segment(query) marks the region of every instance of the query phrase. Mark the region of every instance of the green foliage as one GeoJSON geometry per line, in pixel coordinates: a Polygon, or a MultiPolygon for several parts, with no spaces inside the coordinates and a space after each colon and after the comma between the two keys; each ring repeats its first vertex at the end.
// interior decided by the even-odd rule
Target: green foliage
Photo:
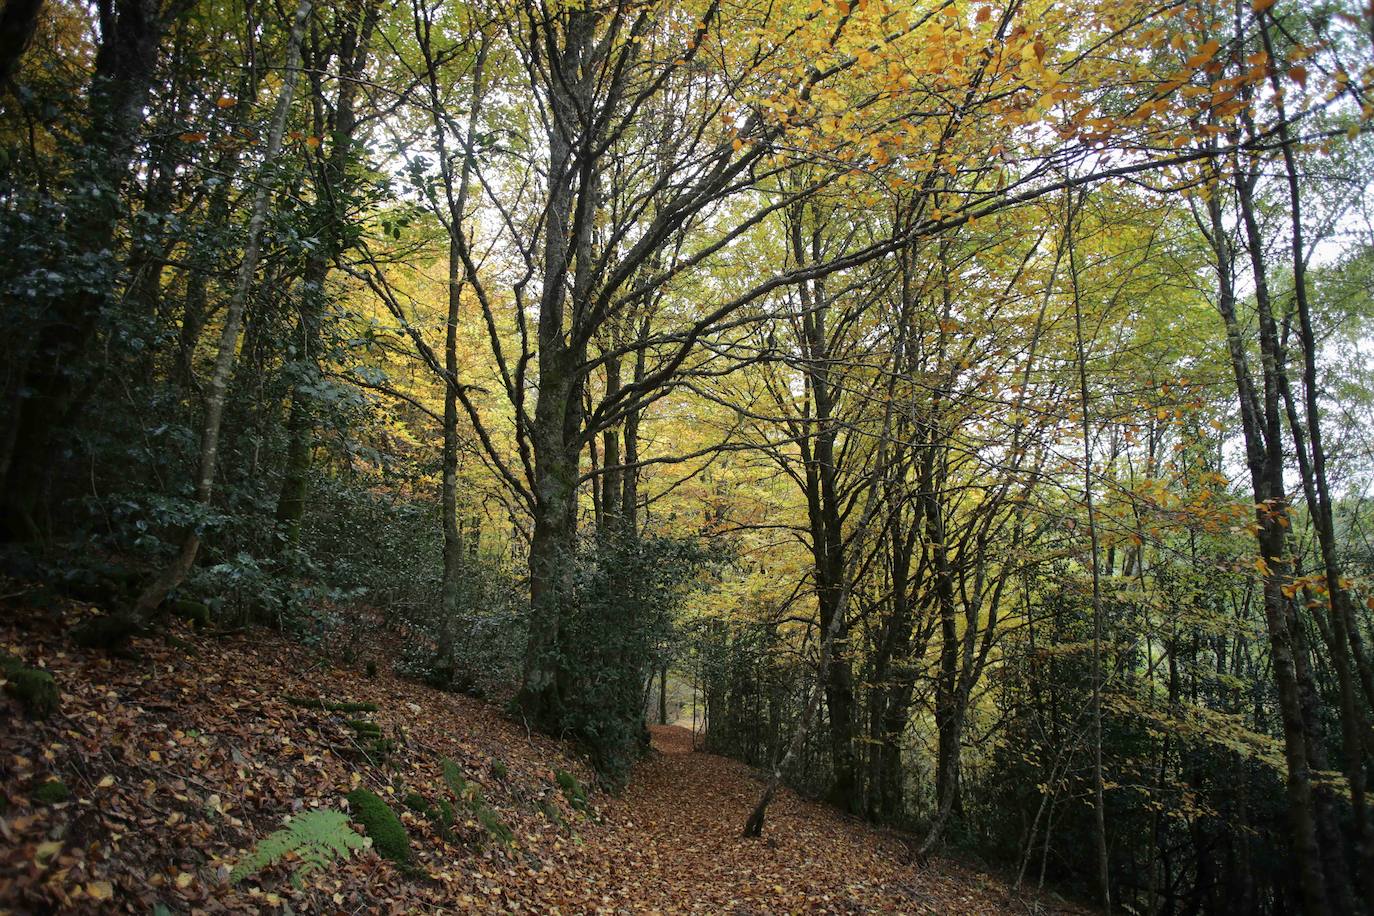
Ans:
{"type": "Polygon", "coordinates": [[[67,802],[71,797],[70,791],[64,782],[59,779],[52,779],[36,787],[30,794],[31,800],[38,804],[51,805],[67,802]]]}
{"type": "Polygon", "coordinates": [[[470,785],[463,775],[460,767],[455,762],[448,758],[444,758],[441,762],[441,769],[444,781],[460,803],[466,803],[469,799],[470,785]]]}
{"type": "Polygon", "coordinates": [[[59,694],[55,681],[50,672],[25,666],[16,658],[0,652],[0,672],[6,680],[5,690],[19,702],[29,716],[36,719],[46,719],[57,710],[59,703],[59,694]]]}
{"type": "Polygon", "coordinates": [[[490,764],[490,771],[493,777],[499,780],[505,780],[509,774],[507,765],[500,758],[494,758],[490,764]]]}
{"type": "Polygon", "coordinates": [[[400,865],[409,865],[411,858],[409,838],[401,821],[381,797],[367,789],[359,788],[348,793],[346,797],[349,802],[353,819],[362,825],[366,834],[372,838],[374,847],[380,855],[400,865]]]}
{"type": "Polygon", "coordinates": [[[518,680],[526,638],[525,621],[527,606],[517,572],[505,563],[479,556],[468,558],[459,580],[455,605],[450,612],[437,600],[401,610],[404,618],[420,637],[409,641],[395,665],[396,672],[439,688],[481,697],[498,691],[518,680]],[[440,633],[446,626],[449,631],[450,657],[439,658],[440,633]]]}
{"type": "Polygon", "coordinates": [[[474,808],[474,815],[477,820],[492,838],[502,845],[509,846],[513,844],[515,839],[513,831],[509,828],[495,811],[488,806],[482,805],[474,808]]]}
{"type": "Polygon", "coordinates": [[[339,810],[324,809],[307,811],[292,817],[283,828],[262,839],[247,856],[234,866],[229,877],[230,883],[235,883],[293,853],[299,856],[301,863],[292,873],[292,882],[299,886],[301,879],[312,871],[324,869],[336,859],[349,857],[353,850],[367,847],[366,839],[351,828],[348,816],[339,810]]]}
{"type": "Polygon", "coordinates": [[[193,624],[196,629],[202,629],[212,623],[211,608],[203,602],[189,599],[178,598],[169,601],[169,609],[172,614],[193,624]]]}
{"type": "Polygon", "coordinates": [[[672,639],[675,615],[698,573],[713,557],[697,539],[606,537],[586,549],[577,559],[576,606],[567,614],[555,668],[563,674],[559,707],[551,711],[553,722],[544,723],[556,732],[570,733],[588,751],[601,779],[613,787],[625,783],[631,766],[647,746],[643,717],[643,686],[656,661],[658,648],[672,639]]]}
{"type": "Polygon", "coordinates": [[[546,798],[542,798],[537,802],[537,807],[544,817],[552,823],[560,827],[565,826],[565,821],[560,810],[556,805],[546,798]]]}

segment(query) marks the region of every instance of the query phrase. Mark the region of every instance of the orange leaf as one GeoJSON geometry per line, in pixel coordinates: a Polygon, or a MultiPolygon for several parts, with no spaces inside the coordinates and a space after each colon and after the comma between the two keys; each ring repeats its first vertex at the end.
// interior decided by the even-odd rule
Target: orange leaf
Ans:
{"type": "Polygon", "coordinates": [[[1302,88],[1306,88],[1307,76],[1307,71],[1304,66],[1298,65],[1289,69],[1288,76],[1302,88]]]}

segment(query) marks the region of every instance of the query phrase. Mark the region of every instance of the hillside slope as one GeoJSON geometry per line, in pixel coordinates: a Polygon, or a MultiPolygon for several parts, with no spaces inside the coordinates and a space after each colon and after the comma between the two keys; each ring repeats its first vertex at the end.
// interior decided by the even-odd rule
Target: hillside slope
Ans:
{"type": "Polygon", "coordinates": [[[591,775],[566,745],[531,733],[479,701],[444,693],[380,672],[370,679],[360,665],[340,667],[311,650],[265,630],[215,637],[177,628],[175,641],[139,640],[136,659],[74,649],[59,636],[68,620],[7,607],[0,648],[54,674],[62,691],[60,712],[44,722],[29,721],[10,698],[0,710],[0,910],[165,912],[290,910],[315,912],[754,913],[812,912],[993,913],[1025,911],[997,880],[942,860],[914,867],[897,839],[785,793],[774,806],[764,840],[742,841],[737,833],[758,786],[748,769],[738,763],[691,751],[689,732],[679,728],[655,729],[656,754],[637,768],[629,788],[619,797],[594,796],[589,812],[557,783],[559,770],[587,782],[591,775]],[[360,786],[378,792],[405,821],[412,850],[411,867],[399,868],[368,849],[292,883],[292,858],[230,884],[230,871],[258,841],[299,812],[344,808],[343,795],[360,786]],[[448,790],[441,767],[449,758],[515,837],[507,846],[448,790]],[[451,829],[402,804],[409,792],[435,805],[446,798],[460,809],[451,829]],[[340,701],[376,704],[376,712],[311,708],[340,701]],[[68,800],[42,799],[56,778],[70,790],[68,800]],[[350,724],[360,718],[375,723],[386,745],[350,724]]]}

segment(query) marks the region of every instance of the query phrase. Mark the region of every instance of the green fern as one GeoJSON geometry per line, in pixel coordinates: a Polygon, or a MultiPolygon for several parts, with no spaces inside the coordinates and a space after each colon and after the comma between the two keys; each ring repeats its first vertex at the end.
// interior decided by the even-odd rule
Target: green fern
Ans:
{"type": "Polygon", "coordinates": [[[354,831],[346,814],[338,810],[326,809],[308,811],[291,818],[284,827],[261,840],[247,857],[235,866],[229,876],[230,883],[235,883],[294,852],[299,855],[302,864],[292,873],[292,883],[299,886],[305,875],[312,871],[322,869],[332,863],[334,859],[349,856],[353,851],[368,846],[366,838],[354,831]]]}

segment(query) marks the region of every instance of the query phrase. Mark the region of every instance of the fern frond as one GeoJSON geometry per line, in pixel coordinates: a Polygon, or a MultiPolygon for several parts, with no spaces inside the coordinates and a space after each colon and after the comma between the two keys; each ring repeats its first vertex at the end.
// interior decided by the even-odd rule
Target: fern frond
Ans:
{"type": "Polygon", "coordinates": [[[337,810],[326,809],[308,811],[291,818],[283,828],[262,839],[247,856],[234,867],[229,876],[230,883],[235,883],[296,851],[302,862],[292,876],[293,883],[298,883],[302,877],[312,871],[322,869],[338,858],[350,856],[353,850],[367,847],[367,840],[351,828],[347,814],[337,810]]]}

